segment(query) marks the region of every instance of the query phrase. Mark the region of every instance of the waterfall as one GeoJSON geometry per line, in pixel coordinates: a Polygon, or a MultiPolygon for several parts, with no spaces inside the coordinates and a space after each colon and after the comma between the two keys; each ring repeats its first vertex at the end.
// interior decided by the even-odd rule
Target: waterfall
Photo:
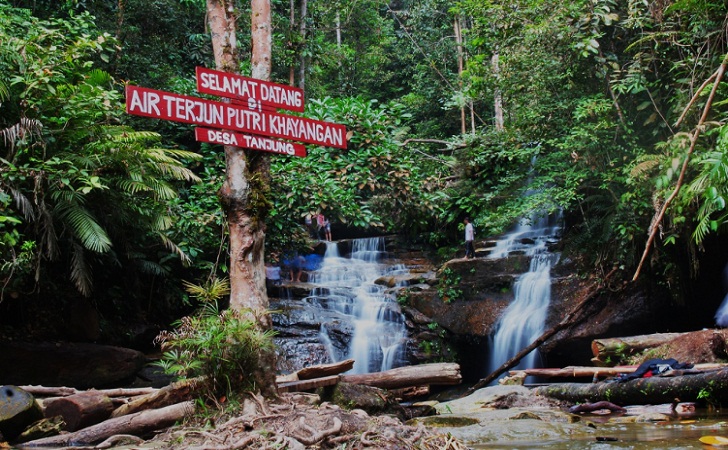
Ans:
{"type": "Polygon", "coordinates": [[[369,238],[352,240],[351,256],[347,258],[340,256],[337,243],[329,242],[320,268],[311,274],[311,282],[317,286],[311,296],[341,314],[343,320],[349,320],[352,324],[352,336],[347,353],[336,352],[324,323],[322,327],[320,337],[334,361],[350,358],[356,360],[351,373],[368,373],[386,370],[402,365],[403,343],[406,337],[406,329],[403,316],[396,301],[385,294],[386,287],[376,284],[376,280],[385,275],[394,275],[406,270],[402,264],[391,266],[379,262],[384,251],[384,238],[369,238]]]}
{"type": "MultiPolygon", "coordinates": [[[[491,340],[488,369],[490,374],[543,334],[546,317],[551,298],[551,269],[558,261],[560,255],[548,252],[547,243],[556,239],[560,231],[561,215],[521,221],[514,230],[497,242],[489,257],[494,258],[506,257],[514,251],[531,257],[529,270],[518,277],[514,285],[514,299],[506,309],[496,325],[491,340]]],[[[535,349],[518,363],[517,368],[533,368],[541,365],[538,353],[535,349]]]]}

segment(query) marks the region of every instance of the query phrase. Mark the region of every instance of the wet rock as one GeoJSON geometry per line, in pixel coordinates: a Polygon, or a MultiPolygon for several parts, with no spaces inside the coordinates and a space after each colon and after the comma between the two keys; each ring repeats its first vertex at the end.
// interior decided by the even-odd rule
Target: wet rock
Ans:
{"type": "Polygon", "coordinates": [[[546,398],[532,394],[529,389],[522,386],[494,386],[479,390],[468,396],[436,405],[439,416],[421,417],[408,422],[412,424],[422,424],[436,428],[440,433],[447,433],[467,443],[480,445],[496,442],[508,443],[507,448],[514,446],[516,442],[543,442],[563,439],[565,435],[574,439],[593,435],[594,429],[582,422],[575,421],[571,415],[560,410],[557,404],[546,398]],[[512,406],[503,409],[504,400],[512,406]]]}
{"type": "Polygon", "coordinates": [[[400,409],[395,399],[385,390],[370,386],[340,382],[335,385],[319,389],[317,392],[323,401],[328,401],[340,406],[345,409],[349,410],[360,409],[371,415],[377,414],[400,409]]]}
{"type": "Polygon", "coordinates": [[[18,436],[30,425],[34,422],[43,418],[42,410],[31,394],[15,386],[9,385],[0,386],[0,434],[5,440],[12,441],[18,436]]]}

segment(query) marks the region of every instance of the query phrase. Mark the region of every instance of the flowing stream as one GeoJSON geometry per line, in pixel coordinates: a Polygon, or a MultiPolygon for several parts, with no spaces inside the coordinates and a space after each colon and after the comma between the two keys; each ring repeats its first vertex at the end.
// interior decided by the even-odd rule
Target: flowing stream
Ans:
{"type": "MultiPolygon", "coordinates": [[[[559,254],[549,252],[547,244],[556,240],[561,229],[561,217],[558,215],[521,221],[514,230],[498,241],[488,258],[503,258],[515,253],[524,254],[531,257],[529,270],[518,277],[514,287],[514,299],[506,309],[496,325],[491,340],[488,368],[490,374],[529,345],[543,333],[547,313],[551,298],[551,268],[558,262],[559,254]]],[[[516,368],[532,368],[542,365],[537,351],[533,351],[520,361],[516,368]]]]}
{"type": "MultiPolygon", "coordinates": [[[[403,365],[403,344],[406,338],[406,330],[404,318],[395,300],[386,295],[386,287],[374,282],[385,275],[396,275],[407,271],[403,264],[389,265],[380,262],[385,252],[384,238],[353,239],[351,253],[348,257],[340,256],[337,243],[329,242],[320,268],[313,273],[311,282],[317,286],[312,295],[342,315],[353,324],[352,337],[347,352],[338,351],[331,345],[326,345],[332,362],[350,358],[355,360],[354,367],[350,373],[366,373],[382,371],[403,365]]],[[[322,326],[320,338],[325,343],[331,343],[331,337],[326,327],[322,326]]]]}

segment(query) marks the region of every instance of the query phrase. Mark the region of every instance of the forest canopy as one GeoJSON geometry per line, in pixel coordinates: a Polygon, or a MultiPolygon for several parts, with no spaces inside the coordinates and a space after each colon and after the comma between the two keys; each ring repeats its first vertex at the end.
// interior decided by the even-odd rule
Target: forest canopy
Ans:
{"type": "MultiPolygon", "coordinates": [[[[441,257],[454,257],[461,238],[462,218],[472,217],[480,239],[494,235],[535,214],[562,214],[566,223],[564,245],[584,272],[603,273],[619,266],[628,278],[637,268],[655,224],[649,272],[677,280],[685,254],[696,264],[706,239],[723,234],[728,213],[728,131],[726,121],[728,89],[723,77],[728,49],[728,6],[720,0],[577,0],[572,2],[467,0],[291,2],[273,1],[273,80],[304,88],[307,117],[345,124],[351,135],[347,150],[308,146],[307,158],[271,155],[271,184],[261,207],[267,208],[266,247],[270,254],[308,246],[303,217],[320,211],[330,218],[338,235],[402,234],[437,248],[441,257]]],[[[197,143],[189,126],[126,116],[122,106],[126,83],[195,96],[194,67],[214,67],[203,2],[192,0],[98,1],[0,0],[0,229],[0,302],[84,296],[94,299],[106,315],[161,314],[186,305],[180,282],[226,275],[226,226],[217,195],[223,180],[224,160],[220,147],[197,143]]],[[[239,43],[249,43],[249,4],[239,4],[239,43]]],[[[250,49],[241,47],[241,74],[250,73],[250,49]]]]}

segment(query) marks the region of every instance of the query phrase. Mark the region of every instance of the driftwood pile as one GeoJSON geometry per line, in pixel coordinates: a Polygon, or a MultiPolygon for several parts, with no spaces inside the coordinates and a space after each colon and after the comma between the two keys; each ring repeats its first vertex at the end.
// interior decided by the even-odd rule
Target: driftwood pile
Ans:
{"type": "MultiPolygon", "coordinates": [[[[119,389],[82,391],[65,387],[22,386],[21,389],[35,396],[42,407],[46,418],[31,431],[27,431],[14,441],[22,447],[46,447],[85,446],[89,448],[109,448],[120,441],[137,443],[155,431],[166,429],[191,416],[194,410],[193,398],[201,381],[193,379],[175,383],[163,388],[119,389]]],[[[400,368],[378,373],[359,375],[340,375],[353,366],[353,360],[334,364],[310,367],[278,380],[281,405],[267,405],[264,399],[251,394],[248,408],[243,410],[244,419],[230,419],[226,424],[230,436],[213,438],[208,430],[207,437],[220,449],[239,448],[243,438],[231,436],[241,431],[254,429],[257,422],[268,422],[266,426],[269,431],[279,415],[295,421],[294,428],[285,432],[283,425],[290,426],[286,420],[281,422],[281,435],[277,437],[288,443],[288,448],[299,448],[296,443],[310,445],[327,441],[335,442],[337,437],[348,436],[340,442],[355,439],[367,441],[366,428],[359,433],[351,434],[359,426],[369,426],[372,421],[354,417],[343,411],[317,419],[320,412],[312,400],[306,400],[303,405],[292,405],[307,397],[296,393],[341,382],[398,390],[400,396],[428,393],[427,388],[430,384],[454,385],[462,382],[458,364],[431,364],[400,368]],[[281,411],[288,410],[289,414],[271,412],[276,408],[281,411]],[[221,441],[229,442],[229,446],[219,445],[221,441]]],[[[448,444],[435,434],[422,430],[414,431],[400,424],[401,431],[391,436],[396,442],[391,448],[429,448],[424,438],[438,445],[431,448],[457,449],[459,444],[454,440],[448,444]]],[[[271,439],[270,435],[256,435],[244,438],[247,446],[254,440],[271,439]]],[[[380,431],[371,431],[369,438],[376,436],[380,431]]]]}

